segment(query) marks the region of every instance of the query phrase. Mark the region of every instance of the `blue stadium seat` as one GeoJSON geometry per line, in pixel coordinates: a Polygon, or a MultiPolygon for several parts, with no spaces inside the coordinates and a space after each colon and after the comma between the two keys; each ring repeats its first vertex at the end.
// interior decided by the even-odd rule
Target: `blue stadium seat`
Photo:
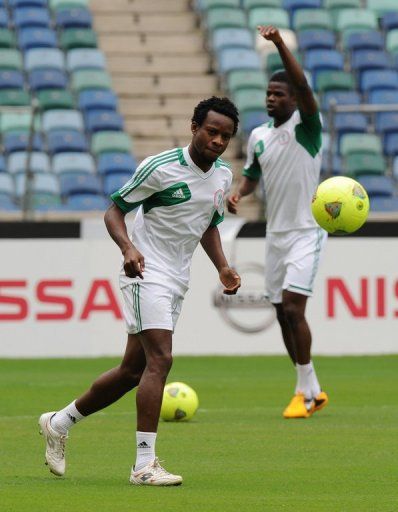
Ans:
{"type": "MultiPolygon", "coordinates": [[[[25,132],[10,132],[3,135],[3,145],[5,153],[11,153],[23,151],[27,151],[29,140],[29,133],[25,132]]],[[[32,147],[33,151],[41,152],[44,151],[44,146],[42,138],[40,134],[35,133],[32,142],[32,147]]]]}
{"type": "Polygon", "coordinates": [[[74,172],[70,173],[62,173],[59,178],[61,194],[63,196],[70,196],[76,194],[97,194],[101,195],[102,191],[101,183],[99,179],[96,175],[83,172],[74,172]]]}
{"type": "Polygon", "coordinates": [[[28,79],[31,90],[36,91],[43,89],[64,89],[67,87],[68,81],[66,74],[60,70],[52,69],[39,70],[35,69],[29,73],[28,79]]]}
{"type": "Polygon", "coordinates": [[[58,175],[65,173],[82,172],[90,174],[94,174],[96,170],[95,167],[95,163],[93,157],[88,153],[75,153],[72,152],[68,153],[59,153],[53,156],[52,164],[53,172],[58,175]]]}
{"type": "MultiPolygon", "coordinates": [[[[54,194],[59,196],[59,185],[58,180],[56,176],[50,173],[36,173],[33,178],[32,188],[32,192],[37,193],[41,192],[42,193],[54,194]]],[[[15,177],[15,185],[16,197],[19,198],[23,197],[25,190],[26,177],[25,173],[18,173],[15,177]]]]}
{"type": "Polygon", "coordinates": [[[25,51],[31,48],[37,48],[41,47],[56,48],[57,46],[57,40],[56,33],[52,29],[48,28],[34,27],[36,28],[22,28],[18,33],[18,43],[21,49],[25,51]]]}
{"type": "Polygon", "coordinates": [[[62,71],[65,71],[65,60],[63,52],[57,48],[34,48],[26,51],[24,58],[25,70],[29,72],[35,70],[42,69],[53,69],[62,71]]]}
{"type": "Polygon", "coordinates": [[[231,71],[241,69],[254,69],[258,70],[261,69],[261,64],[259,55],[254,49],[236,48],[225,48],[218,53],[218,68],[220,73],[225,74],[229,73],[231,71]]]}
{"type": "Polygon", "coordinates": [[[387,69],[391,68],[392,63],[390,58],[388,54],[384,51],[370,50],[357,50],[352,53],[351,63],[352,69],[361,72],[373,69],[387,69]]]}
{"type": "Polygon", "coordinates": [[[15,193],[14,188],[14,182],[13,178],[10,174],[2,172],[1,174],[0,172],[0,193],[2,197],[5,196],[9,196],[10,198],[14,197],[15,193]]]}
{"type": "Polygon", "coordinates": [[[110,90],[92,89],[87,89],[78,94],[78,107],[84,111],[88,111],[94,109],[100,109],[117,110],[118,104],[117,98],[114,92],[110,90]]]}
{"type": "Polygon", "coordinates": [[[24,86],[24,79],[23,75],[20,71],[12,70],[0,70],[0,89],[22,89],[24,86]]]}
{"type": "MultiPolygon", "coordinates": [[[[7,169],[9,173],[13,174],[20,173],[24,173],[26,170],[28,159],[28,153],[24,151],[17,151],[19,152],[10,153],[7,160],[7,169]]],[[[43,152],[35,152],[35,151],[31,153],[30,163],[31,171],[35,173],[45,173],[50,172],[50,161],[47,153],[43,152]]]]}
{"type": "Polygon", "coordinates": [[[5,194],[2,194],[0,190],[0,210],[3,211],[14,211],[12,212],[20,211],[20,209],[14,202],[11,197],[5,194]]]}
{"type": "Polygon", "coordinates": [[[372,31],[356,32],[349,35],[346,45],[346,49],[351,51],[362,50],[384,50],[384,42],[382,34],[379,31],[373,30],[372,31]]]}
{"type": "Polygon", "coordinates": [[[251,33],[247,28],[220,28],[213,31],[212,36],[212,48],[214,52],[218,52],[225,48],[242,48],[253,49],[254,47],[253,35],[251,33]]]}
{"type": "Polygon", "coordinates": [[[95,210],[103,211],[107,209],[109,205],[109,201],[101,195],[85,194],[77,194],[68,198],[65,205],[63,209],[67,211],[97,211],[95,210]]]}
{"type": "Polygon", "coordinates": [[[0,155],[0,174],[6,172],[6,165],[5,160],[3,155],[0,155]]]}
{"type": "Polygon", "coordinates": [[[86,115],[85,119],[87,132],[92,133],[99,131],[109,130],[112,131],[123,131],[123,120],[122,116],[118,113],[114,111],[106,110],[90,110],[86,115]]]}
{"type": "Polygon", "coordinates": [[[58,130],[56,131],[52,131],[48,134],[47,139],[48,150],[52,154],[66,152],[87,152],[89,148],[86,138],[82,133],[76,131],[66,130],[58,130]]]}
{"type": "Polygon", "coordinates": [[[104,195],[109,196],[114,192],[118,190],[127,183],[130,179],[132,175],[128,172],[124,172],[120,173],[115,173],[109,174],[104,176],[103,185],[103,191],[104,195]]]}
{"type": "Polygon", "coordinates": [[[114,173],[128,173],[132,176],[137,166],[137,163],[132,155],[125,153],[111,152],[109,153],[104,153],[99,155],[97,165],[98,173],[104,175],[114,173]]]}
{"type": "Polygon", "coordinates": [[[240,128],[245,135],[249,135],[252,130],[257,127],[269,121],[270,119],[265,110],[266,109],[261,109],[261,110],[242,112],[241,111],[240,128]]]}
{"type": "Polygon", "coordinates": [[[82,113],[78,110],[56,109],[45,111],[42,117],[42,123],[43,131],[47,133],[58,130],[74,130],[82,132],[84,131],[84,126],[82,113]]]}
{"type": "Polygon", "coordinates": [[[13,9],[21,7],[42,7],[44,8],[48,7],[48,0],[8,0],[8,5],[13,9]]]}
{"type": "Polygon", "coordinates": [[[55,13],[55,22],[58,27],[63,29],[68,28],[92,28],[92,15],[90,11],[82,7],[71,7],[67,8],[57,9],[55,13]]]}
{"type": "MultiPolygon", "coordinates": [[[[336,154],[332,154],[332,160],[331,167],[332,175],[341,175],[343,174],[343,170],[342,161],[340,156],[336,154]]],[[[322,157],[321,171],[322,175],[328,174],[329,172],[330,163],[329,158],[329,152],[325,151],[324,150],[322,157]]]]}
{"type": "Polygon", "coordinates": [[[97,49],[91,48],[78,48],[67,51],[67,69],[71,72],[81,69],[106,69],[106,62],[105,57],[102,51],[97,49]]]}
{"type": "Polygon", "coordinates": [[[338,105],[359,105],[361,102],[361,98],[360,94],[356,91],[345,91],[338,90],[334,91],[328,91],[323,94],[321,106],[323,110],[328,110],[332,102],[338,105]]]}
{"type": "Polygon", "coordinates": [[[388,133],[398,133],[398,112],[384,112],[376,114],[376,131],[385,135],[388,133]]]}
{"type": "Polygon", "coordinates": [[[322,0],[282,0],[282,8],[288,11],[290,18],[290,25],[292,25],[293,17],[295,12],[300,9],[316,9],[322,7],[322,0]]]}
{"type": "Polygon", "coordinates": [[[44,8],[34,7],[18,7],[13,12],[13,23],[16,28],[19,29],[26,27],[43,27],[45,28],[50,27],[51,23],[50,15],[48,10],[44,8]]]}
{"type": "Polygon", "coordinates": [[[365,92],[369,92],[375,89],[398,89],[398,71],[385,69],[386,70],[369,70],[365,71],[361,74],[360,81],[360,89],[365,92]]]}
{"type": "Polygon", "coordinates": [[[315,50],[310,50],[305,53],[304,62],[304,68],[310,71],[316,75],[319,71],[330,70],[344,70],[344,58],[342,54],[336,50],[314,49],[315,50]]]}
{"type": "Polygon", "coordinates": [[[367,130],[368,124],[366,116],[362,114],[358,113],[338,113],[335,117],[335,128],[339,135],[340,136],[346,133],[365,133],[367,130]]]}
{"type": "Polygon", "coordinates": [[[61,199],[60,195],[56,193],[40,192],[35,192],[32,197],[33,207],[35,211],[42,211],[40,212],[49,211],[57,211],[62,210],[61,199]]]}
{"type": "Polygon", "coordinates": [[[383,148],[384,154],[390,156],[394,156],[398,155],[398,133],[390,133],[392,134],[388,134],[384,137],[383,144],[383,148]]]}
{"type": "Polygon", "coordinates": [[[8,13],[5,8],[0,8],[0,28],[8,28],[10,20],[9,19],[8,13]]]}
{"type": "Polygon", "coordinates": [[[398,12],[396,11],[392,11],[388,13],[383,15],[381,19],[381,26],[383,30],[387,32],[393,29],[394,29],[398,28],[398,12]]]}
{"type": "Polygon", "coordinates": [[[370,201],[370,211],[379,212],[398,212],[398,197],[395,196],[393,197],[373,196],[370,201]]]}
{"type": "Polygon", "coordinates": [[[315,49],[328,49],[333,50],[336,46],[336,35],[330,30],[315,29],[313,30],[306,30],[299,32],[298,37],[298,46],[300,51],[305,51],[315,49]]]}
{"type": "Polygon", "coordinates": [[[358,176],[357,179],[363,186],[367,192],[370,197],[381,196],[385,197],[389,197],[393,195],[394,191],[394,184],[392,178],[387,176],[358,176]]]}
{"type": "Polygon", "coordinates": [[[368,100],[370,104],[398,104],[398,90],[373,89],[369,95],[368,100]]]}

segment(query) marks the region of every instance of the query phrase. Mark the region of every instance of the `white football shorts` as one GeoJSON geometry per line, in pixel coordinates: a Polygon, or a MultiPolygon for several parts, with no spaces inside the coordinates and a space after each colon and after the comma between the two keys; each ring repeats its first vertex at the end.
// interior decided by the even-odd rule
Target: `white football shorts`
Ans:
{"type": "Polygon", "coordinates": [[[277,304],[282,302],[282,291],[285,290],[312,297],[314,282],[327,237],[327,232],[320,228],[310,228],[291,232],[275,233],[266,233],[265,280],[266,295],[272,303],[277,304]]]}
{"type": "Polygon", "coordinates": [[[177,295],[169,288],[155,283],[142,281],[138,281],[126,286],[121,289],[124,300],[123,312],[126,324],[126,329],[129,334],[135,334],[148,329],[163,329],[173,331],[177,322],[181,310],[184,296],[177,295]]]}

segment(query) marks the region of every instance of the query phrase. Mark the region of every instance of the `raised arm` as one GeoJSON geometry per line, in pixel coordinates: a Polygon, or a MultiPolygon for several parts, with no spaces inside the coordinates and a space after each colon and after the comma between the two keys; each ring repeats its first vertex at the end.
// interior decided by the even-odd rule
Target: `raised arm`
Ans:
{"type": "Polygon", "coordinates": [[[270,26],[259,26],[258,30],[261,36],[274,43],[278,51],[295,92],[300,111],[308,115],[313,115],[319,110],[311,88],[308,83],[302,68],[288,48],[285,44],[277,28],[270,26]]]}

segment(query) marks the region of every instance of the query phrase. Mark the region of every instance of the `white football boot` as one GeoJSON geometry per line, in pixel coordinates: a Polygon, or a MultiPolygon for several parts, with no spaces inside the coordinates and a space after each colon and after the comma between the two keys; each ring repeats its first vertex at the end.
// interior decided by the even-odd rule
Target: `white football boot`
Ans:
{"type": "Polygon", "coordinates": [[[182,484],[182,477],[179,475],[174,475],[168,472],[161,466],[157,457],[156,457],[153,462],[147,465],[139,471],[132,470],[130,478],[130,483],[137,485],[167,486],[176,486],[182,484]]]}
{"type": "Polygon", "coordinates": [[[40,434],[44,436],[46,443],[45,462],[49,467],[50,471],[57,476],[63,476],[65,472],[65,445],[68,435],[61,434],[52,428],[50,421],[52,417],[57,413],[55,412],[49,412],[41,415],[39,419],[40,434]]]}

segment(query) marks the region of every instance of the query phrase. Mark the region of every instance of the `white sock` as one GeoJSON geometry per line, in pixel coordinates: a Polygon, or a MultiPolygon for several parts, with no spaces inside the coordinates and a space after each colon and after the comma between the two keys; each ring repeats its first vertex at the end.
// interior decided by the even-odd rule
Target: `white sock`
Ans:
{"type": "Polygon", "coordinates": [[[137,472],[155,459],[155,448],[157,433],[148,432],[144,432],[136,431],[137,450],[136,461],[134,469],[137,472]]]}
{"type": "Polygon", "coordinates": [[[78,411],[75,405],[76,400],[70,404],[63,409],[57,412],[51,419],[51,425],[54,429],[63,434],[66,434],[71,427],[85,417],[78,411]]]}
{"type": "Polygon", "coordinates": [[[297,376],[296,394],[299,393],[303,393],[306,399],[311,399],[317,396],[321,391],[321,390],[312,361],[308,362],[310,363],[304,365],[296,364],[297,376]]]}

